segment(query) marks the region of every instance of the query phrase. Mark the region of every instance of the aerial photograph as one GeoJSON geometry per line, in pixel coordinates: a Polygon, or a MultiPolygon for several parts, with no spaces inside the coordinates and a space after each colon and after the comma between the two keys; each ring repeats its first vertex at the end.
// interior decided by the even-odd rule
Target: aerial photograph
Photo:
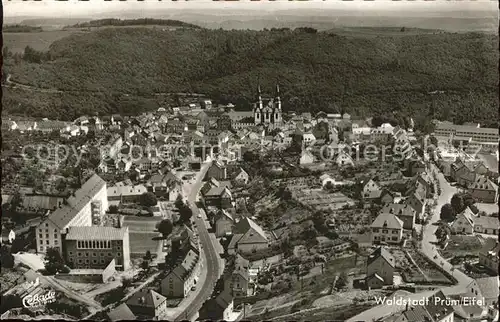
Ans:
{"type": "Polygon", "coordinates": [[[1,220],[0,296],[1,320],[124,321],[204,321],[499,322],[499,56],[499,9],[497,1],[215,1],[11,1],[2,3],[1,220]]]}

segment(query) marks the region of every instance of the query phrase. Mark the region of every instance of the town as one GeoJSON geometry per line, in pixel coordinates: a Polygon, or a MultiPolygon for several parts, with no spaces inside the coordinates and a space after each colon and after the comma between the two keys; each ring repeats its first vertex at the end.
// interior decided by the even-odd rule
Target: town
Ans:
{"type": "Polygon", "coordinates": [[[309,319],[312,314],[323,320],[374,321],[489,321],[498,320],[498,232],[498,130],[471,123],[458,125],[445,121],[432,120],[433,130],[427,134],[415,128],[410,116],[399,122],[378,117],[359,117],[340,110],[335,113],[297,113],[283,111],[279,84],[272,88],[256,88],[253,110],[242,110],[231,104],[218,104],[203,95],[185,94],[180,106],[166,106],[142,115],[84,115],[72,122],[14,117],[2,119],[2,319],[39,318],[78,320],[222,320],[277,321],[309,319]],[[413,305],[384,305],[380,299],[408,298],[413,305]],[[25,297],[39,295],[41,300],[26,306],[25,297]],[[43,298],[50,291],[56,298],[43,298]]]}

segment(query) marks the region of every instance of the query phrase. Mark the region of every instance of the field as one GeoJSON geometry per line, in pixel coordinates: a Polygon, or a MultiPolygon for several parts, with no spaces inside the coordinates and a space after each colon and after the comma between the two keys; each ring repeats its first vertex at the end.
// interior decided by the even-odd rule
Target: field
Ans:
{"type": "Polygon", "coordinates": [[[444,258],[448,258],[468,256],[478,256],[478,253],[482,247],[482,244],[480,238],[476,236],[462,235],[452,235],[449,241],[447,247],[440,253],[444,258]]]}
{"type": "Polygon", "coordinates": [[[161,240],[154,240],[154,238],[162,235],[157,232],[155,232],[156,228],[156,223],[160,220],[155,217],[146,217],[126,216],[123,223],[123,227],[129,227],[130,249],[131,254],[134,254],[143,256],[148,250],[152,253],[157,253],[160,245],[161,240]]]}
{"type": "Polygon", "coordinates": [[[430,283],[443,284],[449,284],[452,282],[445,275],[426,259],[424,255],[416,251],[409,250],[408,252],[425,275],[426,281],[430,283]]]}
{"type": "Polygon", "coordinates": [[[68,31],[62,30],[56,30],[52,31],[49,31],[21,33],[3,33],[4,41],[4,46],[8,47],[12,53],[23,53],[26,46],[29,46],[37,50],[44,51],[48,50],[50,46],[53,42],[68,36],[75,33],[82,33],[81,31],[75,30],[68,31]]]}

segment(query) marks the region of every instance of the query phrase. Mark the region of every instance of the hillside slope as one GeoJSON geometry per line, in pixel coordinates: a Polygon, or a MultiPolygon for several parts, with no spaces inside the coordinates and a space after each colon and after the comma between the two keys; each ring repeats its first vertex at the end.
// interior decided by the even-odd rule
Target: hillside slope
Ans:
{"type": "Polygon", "coordinates": [[[13,81],[41,88],[58,89],[65,92],[51,95],[35,91],[27,98],[26,93],[15,89],[4,89],[4,112],[22,113],[28,110],[39,116],[71,118],[81,114],[96,111],[102,113],[120,111],[125,113],[154,108],[164,103],[157,101],[155,93],[190,92],[205,93],[217,100],[234,102],[239,109],[247,109],[255,96],[256,85],[260,82],[263,91],[271,95],[275,84],[279,80],[285,110],[306,111],[332,110],[334,105],[359,115],[387,113],[400,111],[417,116],[431,116],[463,122],[470,119],[490,125],[496,124],[498,97],[498,37],[493,35],[440,33],[391,37],[347,37],[324,32],[291,31],[287,30],[259,31],[189,30],[163,31],[159,29],[128,28],[124,29],[107,29],[69,36],[52,44],[49,51],[50,60],[39,63],[6,61],[5,70],[12,75],[13,81]],[[131,103],[124,105],[121,101],[125,93],[131,103]],[[431,91],[443,91],[432,96],[431,91]]]}

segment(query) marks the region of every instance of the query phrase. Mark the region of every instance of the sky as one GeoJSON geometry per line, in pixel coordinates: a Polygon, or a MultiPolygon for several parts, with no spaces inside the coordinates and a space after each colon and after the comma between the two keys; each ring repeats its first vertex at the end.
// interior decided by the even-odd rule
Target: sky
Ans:
{"type": "Polygon", "coordinates": [[[215,1],[206,0],[170,1],[147,0],[140,2],[136,0],[124,2],[115,0],[111,1],[96,0],[82,1],[75,0],[61,1],[50,0],[38,1],[7,0],[3,1],[4,9],[4,17],[55,17],[59,18],[86,17],[99,14],[114,13],[122,11],[136,13],[138,17],[144,16],[147,12],[190,9],[202,12],[206,10],[224,12],[237,10],[243,12],[250,10],[259,10],[263,13],[276,10],[299,10],[310,9],[333,10],[344,10],[363,13],[384,11],[389,13],[402,15],[410,13],[424,15],[428,12],[440,12],[461,11],[465,12],[482,11],[488,11],[494,14],[498,14],[498,2],[494,0],[472,0],[452,1],[446,0],[424,1],[397,1],[385,0],[365,1],[359,0],[349,1],[333,0],[289,1],[285,0],[269,1],[251,1],[247,0],[235,1],[215,1]]]}

